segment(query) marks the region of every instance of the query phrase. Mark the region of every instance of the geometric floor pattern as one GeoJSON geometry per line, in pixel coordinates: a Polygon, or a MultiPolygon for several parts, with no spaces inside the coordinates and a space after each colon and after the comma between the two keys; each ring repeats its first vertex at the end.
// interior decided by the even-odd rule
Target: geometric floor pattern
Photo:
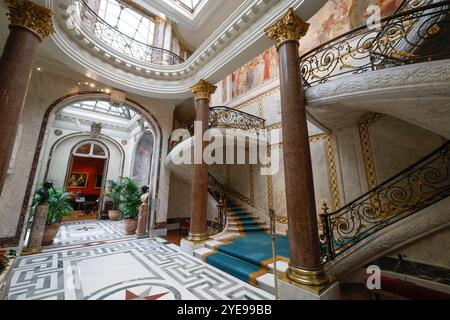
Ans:
{"type": "Polygon", "coordinates": [[[82,220],[84,221],[62,222],[58,233],[54,240],[54,242],[51,246],[47,246],[44,248],[50,248],[52,247],[69,245],[105,240],[119,239],[129,237],[125,233],[123,225],[123,221],[97,220],[82,220]]]}
{"type": "Polygon", "coordinates": [[[274,299],[272,295],[225,273],[203,262],[199,259],[180,252],[178,246],[171,244],[160,238],[146,239],[123,240],[89,247],[63,249],[58,251],[20,257],[16,260],[7,299],[15,300],[38,299],[95,300],[166,300],[170,299],[247,300],[274,299]]]}

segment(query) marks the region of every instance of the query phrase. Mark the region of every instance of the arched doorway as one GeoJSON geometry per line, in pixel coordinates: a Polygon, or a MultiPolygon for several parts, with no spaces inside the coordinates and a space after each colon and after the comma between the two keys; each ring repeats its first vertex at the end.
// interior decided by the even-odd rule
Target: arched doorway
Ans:
{"type": "MultiPolygon", "coordinates": [[[[154,117],[139,105],[127,99],[121,102],[112,100],[110,95],[95,93],[88,93],[68,96],[59,100],[47,110],[39,136],[39,141],[34,158],[34,163],[30,178],[22,212],[28,212],[34,192],[41,183],[48,179],[54,180],[58,186],[76,194],[81,202],[90,202],[83,208],[75,208],[92,213],[94,207],[88,207],[98,200],[97,210],[104,210],[104,197],[102,197],[106,182],[109,178],[113,180],[121,176],[132,178],[136,172],[133,155],[139,143],[146,140],[141,137],[151,137],[151,145],[143,149],[151,151],[151,156],[146,164],[150,166],[140,177],[145,184],[150,186],[151,198],[157,200],[159,187],[159,177],[162,148],[162,130],[154,117]],[[83,175],[84,171],[77,169],[84,162],[82,158],[93,160],[100,159],[105,161],[102,178],[99,173],[83,175]],[[77,138],[79,143],[71,143],[72,148],[65,162],[58,159],[58,147],[67,142],[69,138],[77,138]],[[64,179],[54,179],[53,164],[65,165],[65,169],[57,170],[58,174],[65,173],[64,179]],[[96,200],[85,196],[87,189],[95,188],[90,183],[100,189],[100,196],[95,193],[96,200]],[[123,159],[114,162],[111,155],[114,148],[119,149],[123,159]],[[79,178],[81,186],[70,183],[79,178]],[[60,126],[65,121],[65,126],[60,126]],[[115,165],[115,170],[110,169],[115,165]],[[111,177],[114,171],[116,175],[111,177]],[[105,147],[100,142],[106,145],[105,147]]],[[[151,215],[156,217],[156,208],[152,207],[151,215]]],[[[90,237],[89,240],[104,240],[100,237],[90,237]]]]}
{"type": "Polygon", "coordinates": [[[95,140],[80,142],[74,147],[69,160],[67,173],[64,185],[66,190],[70,193],[74,195],[72,201],[74,209],[71,216],[64,217],[63,221],[83,219],[95,219],[99,217],[103,202],[103,198],[108,167],[108,159],[109,153],[107,148],[99,141],[95,140]]]}

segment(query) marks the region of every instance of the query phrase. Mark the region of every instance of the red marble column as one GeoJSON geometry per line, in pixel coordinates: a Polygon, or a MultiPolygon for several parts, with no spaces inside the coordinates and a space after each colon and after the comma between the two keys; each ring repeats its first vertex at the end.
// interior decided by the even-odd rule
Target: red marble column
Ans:
{"type": "MultiPolygon", "coordinates": [[[[204,161],[203,157],[196,160],[194,156],[194,160],[201,162],[193,165],[191,205],[191,213],[190,230],[187,239],[191,241],[203,241],[208,239],[207,230],[207,207],[208,185],[208,166],[204,161]]],[[[210,96],[215,92],[216,87],[202,80],[193,87],[192,90],[196,100],[196,121],[201,122],[201,131],[196,130],[194,134],[197,145],[195,148],[200,148],[198,144],[201,138],[201,154],[202,156],[206,145],[202,138],[204,133],[208,128],[209,122],[209,108],[210,96]]]]}
{"type": "Polygon", "coordinates": [[[0,61],[0,68],[1,72],[0,81],[0,189],[0,195],[4,185],[19,124],[32,71],[36,54],[40,43],[44,37],[49,35],[53,32],[52,21],[52,11],[47,8],[39,6],[31,2],[23,0],[6,0],[6,4],[10,12],[9,17],[11,22],[9,27],[10,31],[0,61]]]}
{"type": "Polygon", "coordinates": [[[274,25],[266,30],[268,37],[275,41],[278,50],[279,58],[283,146],[286,200],[290,248],[290,263],[286,274],[290,279],[303,284],[312,285],[325,285],[329,280],[322,269],[320,255],[320,244],[318,234],[318,227],[315,203],[314,188],[304,94],[303,85],[298,66],[299,52],[299,44],[298,39],[305,35],[309,27],[291,10],[274,25]]]}

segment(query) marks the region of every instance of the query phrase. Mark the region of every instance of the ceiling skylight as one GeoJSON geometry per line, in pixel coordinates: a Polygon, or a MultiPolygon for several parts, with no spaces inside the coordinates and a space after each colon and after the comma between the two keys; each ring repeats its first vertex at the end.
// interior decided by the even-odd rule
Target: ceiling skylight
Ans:
{"type": "Polygon", "coordinates": [[[203,1],[201,0],[171,0],[177,3],[178,5],[192,13],[194,13],[199,3],[203,1]]]}
{"type": "MultiPolygon", "coordinates": [[[[115,0],[101,0],[98,8],[97,15],[107,23],[127,36],[137,41],[147,44],[152,45],[154,40],[154,35],[155,23],[148,17],[142,15],[115,0]]],[[[113,42],[118,39],[109,39],[113,42]]],[[[106,36],[107,34],[102,34],[102,36],[106,36]]]]}
{"type": "Polygon", "coordinates": [[[89,111],[112,116],[125,119],[130,120],[137,114],[128,108],[120,105],[112,104],[106,101],[82,101],[84,102],[79,102],[71,105],[70,107],[89,111]]]}

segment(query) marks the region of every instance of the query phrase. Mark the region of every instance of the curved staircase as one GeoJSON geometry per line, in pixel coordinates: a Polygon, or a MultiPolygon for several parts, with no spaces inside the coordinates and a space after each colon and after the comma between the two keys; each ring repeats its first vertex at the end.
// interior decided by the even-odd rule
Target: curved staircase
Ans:
{"type": "MultiPolygon", "coordinates": [[[[227,203],[226,211],[228,222],[226,230],[220,234],[212,237],[214,239],[205,243],[205,247],[195,250],[194,254],[207,263],[242,280],[272,293],[274,288],[274,278],[273,274],[274,268],[272,249],[272,239],[271,234],[267,232],[269,228],[265,222],[258,218],[255,214],[244,209],[230,199],[227,203]]],[[[289,244],[286,236],[277,235],[276,239],[277,255],[277,272],[284,272],[288,266],[289,252],[289,244]]]]}
{"type": "Polygon", "coordinates": [[[235,203],[229,200],[227,203],[227,212],[228,226],[227,230],[230,232],[263,232],[268,230],[268,227],[266,226],[266,222],[262,221],[256,216],[252,213],[245,210],[235,203]]]}

